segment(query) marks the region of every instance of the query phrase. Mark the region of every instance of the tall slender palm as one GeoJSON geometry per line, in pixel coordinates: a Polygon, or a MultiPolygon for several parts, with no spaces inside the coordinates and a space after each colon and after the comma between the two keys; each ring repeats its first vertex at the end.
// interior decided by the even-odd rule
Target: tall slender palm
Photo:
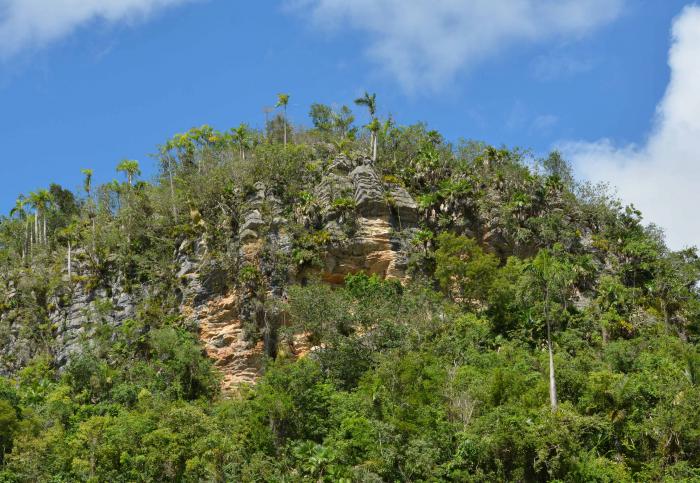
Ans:
{"type": "Polygon", "coordinates": [[[369,94],[368,92],[365,92],[363,97],[358,98],[354,101],[356,105],[366,106],[368,110],[371,119],[369,124],[367,126],[370,131],[370,142],[373,161],[376,161],[377,153],[377,133],[380,127],[379,123],[376,117],[376,93],[369,94]]]}
{"type": "Polygon", "coordinates": [[[29,193],[28,203],[34,210],[34,243],[38,244],[47,242],[47,228],[46,213],[52,198],[50,193],[45,189],[43,189],[29,193]]]}
{"type": "Polygon", "coordinates": [[[283,116],[284,130],[284,145],[286,148],[287,140],[287,108],[290,96],[285,93],[278,93],[278,101],[274,107],[282,107],[284,112],[283,116]]]}
{"type": "Polygon", "coordinates": [[[567,298],[573,284],[574,276],[572,266],[566,262],[558,259],[546,250],[541,250],[532,262],[529,270],[534,275],[533,286],[537,298],[541,298],[540,303],[546,331],[546,340],[549,362],[549,383],[550,403],[552,412],[557,411],[558,403],[552,335],[555,319],[565,310],[567,298]]]}
{"type": "Polygon", "coordinates": [[[83,186],[86,193],[88,197],[90,196],[91,192],[91,185],[93,174],[93,170],[91,169],[82,169],[81,172],[84,176],[84,181],[83,186]]]}
{"type": "Polygon", "coordinates": [[[77,241],[79,233],[79,226],[76,221],[74,221],[59,231],[58,236],[60,240],[66,243],[67,249],[66,265],[69,283],[72,279],[72,256],[74,243],[77,241]]]}
{"type": "Polygon", "coordinates": [[[20,219],[24,219],[26,215],[26,210],[24,209],[27,204],[27,199],[21,193],[16,200],[15,205],[10,212],[10,216],[14,216],[17,215],[20,219]]]}
{"type": "Polygon", "coordinates": [[[39,243],[39,218],[40,202],[38,192],[30,192],[28,198],[28,203],[34,211],[34,223],[33,232],[31,238],[31,243],[32,247],[39,243]]]}
{"type": "Polygon", "coordinates": [[[24,195],[20,194],[16,201],[15,205],[10,212],[10,216],[14,216],[17,215],[20,220],[26,220],[27,224],[25,231],[23,235],[22,246],[22,259],[24,260],[26,256],[28,245],[30,225],[31,222],[29,217],[27,215],[25,208],[28,202],[24,195]]]}
{"type": "Polygon", "coordinates": [[[53,198],[50,192],[46,189],[42,189],[38,191],[38,196],[40,207],[40,211],[42,216],[43,226],[43,243],[46,244],[48,243],[47,229],[47,215],[49,208],[53,202],[53,198]]]}
{"type": "Polygon", "coordinates": [[[354,101],[356,105],[362,105],[367,107],[371,118],[374,118],[376,114],[376,93],[372,93],[371,95],[367,92],[365,92],[363,97],[358,98],[354,101]]]}
{"type": "Polygon", "coordinates": [[[91,196],[92,184],[93,170],[88,168],[80,170],[84,175],[84,182],[83,186],[87,196],[88,202],[88,215],[91,220],[92,241],[93,251],[95,250],[96,242],[96,226],[94,208],[93,201],[91,196]]]}
{"type": "Polygon", "coordinates": [[[372,139],[371,143],[372,151],[372,160],[376,162],[377,156],[378,134],[381,128],[381,124],[377,118],[373,118],[371,122],[367,126],[371,134],[372,139]]]}
{"type": "Polygon", "coordinates": [[[116,170],[118,172],[122,172],[126,175],[128,185],[131,186],[133,185],[133,181],[135,177],[140,175],[141,173],[138,161],[132,160],[123,160],[117,165],[116,170]]]}
{"type": "Polygon", "coordinates": [[[246,160],[245,154],[245,150],[248,146],[250,139],[250,132],[246,124],[242,123],[236,128],[232,129],[233,138],[234,142],[238,145],[239,149],[239,153],[242,160],[246,160]]]}

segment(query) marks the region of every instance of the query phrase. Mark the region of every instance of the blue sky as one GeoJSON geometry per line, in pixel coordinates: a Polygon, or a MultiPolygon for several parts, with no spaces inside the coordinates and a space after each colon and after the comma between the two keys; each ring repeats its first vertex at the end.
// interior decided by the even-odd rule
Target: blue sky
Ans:
{"type": "MultiPolygon", "coordinates": [[[[348,104],[366,89],[377,93],[380,115],[392,114],[401,125],[424,121],[453,141],[461,137],[529,148],[541,154],[559,145],[580,168],[581,175],[593,179],[606,175],[626,201],[633,201],[651,213],[650,219],[664,226],[674,247],[700,243],[700,229],[687,230],[693,219],[670,216],[672,210],[696,200],[683,198],[668,185],[652,198],[635,190],[634,176],[648,178],[653,171],[640,172],[638,166],[657,166],[668,151],[654,152],[655,136],[667,126],[664,99],[675,105],[670,93],[669,47],[677,44],[682,51],[678,79],[692,77],[697,72],[691,53],[700,52],[699,23],[694,21],[687,0],[505,0],[501,2],[437,0],[313,0],[242,2],[223,0],[84,0],[84,6],[68,8],[68,0],[0,0],[0,166],[0,209],[9,210],[17,194],[56,182],[73,189],[81,184],[80,168],[94,168],[98,182],[115,178],[114,167],[121,158],[139,159],[148,174],[154,163],[147,155],[172,134],[206,123],[224,129],[243,121],[260,126],[264,122],[263,107],[273,105],[277,91],[291,93],[289,116],[297,123],[307,123],[308,106],[313,102],[348,104]],[[671,29],[680,16],[689,18],[685,30],[672,38],[671,29]],[[677,204],[657,206],[664,192],[677,204]]],[[[682,154],[684,166],[696,169],[700,161],[690,145],[682,154]]],[[[689,121],[697,129],[700,118],[689,121]]]]}

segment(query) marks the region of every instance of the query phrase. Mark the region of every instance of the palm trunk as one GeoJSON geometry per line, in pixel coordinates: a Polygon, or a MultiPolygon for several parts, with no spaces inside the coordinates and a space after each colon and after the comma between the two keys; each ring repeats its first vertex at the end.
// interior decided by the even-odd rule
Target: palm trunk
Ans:
{"type": "Polygon", "coordinates": [[[284,145],[286,148],[287,142],[287,111],[286,106],[285,104],[284,111],[284,145]]]}
{"type": "Polygon", "coordinates": [[[70,283],[72,279],[72,245],[70,239],[68,242],[67,267],[68,277],[69,283],[70,283]]]}
{"type": "Polygon", "coordinates": [[[551,323],[549,317],[548,305],[549,301],[549,287],[547,287],[545,293],[545,316],[547,328],[547,341],[549,361],[549,387],[551,408],[552,412],[556,412],[558,407],[558,403],[556,386],[555,371],[553,355],[553,349],[551,335],[551,323]]]}
{"type": "Polygon", "coordinates": [[[174,186],[172,168],[172,161],[168,157],[168,168],[169,180],[171,196],[171,201],[173,212],[174,218],[176,222],[178,219],[177,204],[176,206],[175,197],[174,186]]]}
{"type": "Polygon", "coordinates": [[[547,342],[548,346],[549,360],[549,380],[550,398],[551,408],[552,412],[556,412],[558,405],[556,384],[555,373],[554,361],[553,356],[553,350],[550,330],[551,332],[549,321],[547,325],[548,338],[547,342]]]}
{"type": "Polygon", "coordinates": [[[376,133],[374,133],[373,140],[373,150],[372,158],[376,163],[377,155],[377,145],[378,137],[376,133]]]}
{"type": "Polygon", "coordinates": [[[28,255],[30,250],[31,250],[31,221],[29,217],[27,217],[26,223],[26,227],[24,235],[24,249],[25,255],[28,255]]]}
{"type": "Polygon", "coordinates": [[[44,244],[48,244],[47,231],[47,223],[46,216],[44,213],[43,222],[43,228],[44,244]]]}

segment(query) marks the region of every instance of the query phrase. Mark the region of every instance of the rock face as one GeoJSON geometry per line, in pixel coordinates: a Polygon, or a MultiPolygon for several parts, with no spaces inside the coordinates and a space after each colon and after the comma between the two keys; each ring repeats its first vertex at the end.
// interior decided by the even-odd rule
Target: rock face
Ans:
{"type": "Polygon", "coordinates": [[[279,200],[267,190],[264,184],[256,183],[252,194],[246,199],[234,245],[238,247],[237,253],[239,272],[226,274],[231,279],[237,279],[239,283],[237,287],[220,294],[201,279],[201,268],[208,265],[208,254],[201,241],[189,246],[185,241],[178,251],[179,277],[182,283],[183,304],[181,309],[196,329],[206,352],[222,375],[222,392],[230,394],[243,384],[253,384],[261,373],[265,356],[275,357],[277,352],[277,333],[282,315],[274,307],[283,299],[289,276],[277,259],[289,255],[292,246],[279,200]]]}
{"type": "Polygon", "coordinates": [[[0,312],[0,375],[7,376],[15,372],[25,365],[31,360],[35,353],[36,346],[31,339],[31,334],[26,333],[22,324],[16,323],[17,313],[13,306],[18,305],[17,301],[19,297],[18,291],[16,290],[14,282],[10,280],[0,280],[5,307],[0,312]]]}
{"type": "MultiPolygon", "coordinates": [[[[91,337],[98,325],[103,324],[118,328],[126,320],[135,316],[137,296],[124,290],[119,278],[107,282],[106,286],[89,290],[83,282],[75,282],[68,293],[54,297],[48,301],[49,312],[33,314],[36,318],[36,326],[47,320],[51,336],[48,343],[53,362],[60,371],[69,363],[71,358],[91,345],[91,337]]],[[[0,375],[10,375],[28,363],[36,353],[37,342],[31,339],[38,334],[20,332],[19,326],[27,330],[26,324],[15,323],[15,318],[19,316],[25,320],[30,314],[17,314],[12,310],[3,310],[0,316],[0,375]]],[[[18,294],[13,289],[6,298],[11,303],[18,294]]],[[[78,274],[83,268],[77,262],[73,268],[78,274]]],[[[46,341],[40,346],[45,347],[46,341]]]]}
{"type": "Polygon", "coordinates": [[[265,357],[275,357],[282,352],[292,357],[301,357],[311,350],[303,333],[284,343],[278,341],[278,330],[286,324],[286,315],[280,309],[286,297],[286,286],[303,281],[304,275],[288,273],[287,264],[279,262],[292,254],[293,243],[284,214],[294,211],[297,223],[306,226],[310,232],[327,234],[328,244],[322,252],[323,264],[319,274],[324,281],[335,284],[343,283],[346,274],[362,272],[403,280],[406,276],[408,244],[415,232],[418,216],[417,204],[403,187],[382,182],[370,160],[364,159],[352,160],[341,154],[327,167],[313,193],[318,208],[314,213],[286,210],[263,183],[257,183],[243,205],[234,242],[238,252],[239,274],[227,274],[239,284],[224,295],[217,295],[200,280],[201,267],[207,264],[207,249],[200,241],[192,245],[183,244],[176,257],[181,268],[178,274],[183,284],[183,309],[197,329],[206,352],[223,375],[222,391],[231,395],[242,384],[253,384],[261,374],[265,357]]]}
{"type": "Polygon", "coordinates": [[[346,237],[340,237],[332,242],[325,256],[322,278],[328,283],[341,284],[347,274],[361,272],[373,274],[388,278],[404,279],[408,261],[408,244],[415,233],[418,216],[417,204],[405,189],[397,185],[382,183],[370,160],[365,159],[353,162],[345,157],[339,157],[330,166],[316,192],[318,199],[322,201],[322,221],[328,233],[339,234],[345,229],[346,237]],[[343,220],[333,208],[333,201],[351,195],[355,205],[354,211],[343,220]]]}
{"type": "Polygon", "coordinates": [[[77,284],[70,302],[66,307],[59,307],[49,313],[49,319],[55,332],[55,350],[54,358],[57,365],[62,368],[67,364],[72,356],[80,352],[85,344],[89,345],[89,341],[97,323],[101,323],[116,327],[121,326],[125,320],[133,317],[135,313],[135,296],[124,291],[118,281],[108,289],[100,289],[87,292],[82,284],[77,284]]]}
{"type": "MultiPolygon", "coordinates": [[[[316,208],[304,211],[296,207],[285,207],[272,191],[262,183],[256,183],[232,220],[234,231],[230,244],[231,266],[223,270],[210,255],[205,235],[193,240],[183,240],[173,254],[179,288],[180,310],[189,326],[198,333],[206,353],[222,373],[222,390],[232,394],[241,384],[254,383],[262,372],[265,359],[282,353],[290,357],[299,357],[311,351],[304,334],[298,334],[283,342],[277,334],[288,323],[284,307],[287,287],[293,283],[303,283],[305,278],[318,275],[328,283],[341,284],[347,274],[362,272],[402,280],[406,278],[409,244],[417,229],[418,213],[415,201],[403,187],[382,181],[371,160],[338,155],[325,169],[312,194],[316,208]],[[299,238],[299,227],[304,227],[320,241],[315,249],[322,267],[296,267],[290,261],[299,238]],[[290,219],[296,231],[292,234],[290,219]]],[[[75,283],[70,292],[50,301],[47,317],[52,328],[54,360],[59,367],[64,367],[74,355],[90,345],[90,338],[96,325],[102,323],[117,327],[135,315],[137,303],[146,295],[146,286],[131,294],[123,289],[119,277],[95,289],[87,289],[84,282],[75,283]]],[[[11,323],[11,311],[3,310],[0,314],[0,374],[13,372],[30,361],[33,346],[11,323]]],[[[13,289],[7,282],[0,289],[11,303],[13,289]]],[[[78,261],[72,270],[78,280],[83,270],[78,261]]]]}
{"type": "Polygon", "coordinates": [[[246,340],[239,312],[240,301],[236,293],[232,291],[229,295],[211,300],[198,312],[199,336],[207,354],[212,360],[215,366],[222,374],[222,392],[227,393],[232,392],[242,384],[253,384],[261,373],[264,354],[263,341],[253,344],[246,340]]]}

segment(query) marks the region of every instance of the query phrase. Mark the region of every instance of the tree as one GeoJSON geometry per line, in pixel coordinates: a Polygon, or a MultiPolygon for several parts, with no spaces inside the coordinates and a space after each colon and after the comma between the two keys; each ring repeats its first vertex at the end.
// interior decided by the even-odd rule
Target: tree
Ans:
{"type": "Polygon", "coordinates": [[[239,147],[239,153],[242,160],[246,160],[245,151],[248,146],[249,148],[250,138],[250,131],[247,125],[242,122],[238,127],[232,129],[233,140],[235,144],[239,147]]]}
{"type": "Polygon", "coordinates": [[[334,126],[334,113],[331,107],[327,105],[318,103],[313,103],[310,107],[309,115],[315,128],[322,133],[327,134],[331,132],[334,126]]]}
{"type": "Polygon", "coordinates": [[[10,212],[10,216],[14,216],[17,215],[20,219],[24,219],[26,216],[26,212],[24,208],[28,202],[24,195],[20,194],[16,200],[15,205],[10,212]]]}
{"type": "Polygon", "coordinates": [[[25,207],[28,203],[28,201],[22,193],[16,200],[15,205],[10,212],[10,216],[14,216],[17,215],[20,220],[26,220],[26,229],[24,235],[24,239],[22,243],[22,258],[24,261],[28,249],[28,245],[30,234],[30,226],[31,221],[26,212],[25,207]]]}
{"type": "Polygon", "coordinates": [[[334,126],[342,138],[349,136],[354,130],[354,128],[351,128],[353,121],[354,123],[355,118],[351,110],[347,105],[343,105],[339,112],[333,112],[333,122],[334,126]]]}
{"type": "Polygon", "coordinates": [[[66,244],[67,250],[67,255],[66,264],[69,283],[72,279],[72,259],[73,247],[79,235],[79,224],[74,220],[73,222],[61,229],[58,233],[58,238],[66,244]]]}
{"type": "Polygon", "coordinates": [[[84,176],[84,182],[83,186],[87,196],[90,197],[91,191],[91,185],[93,174],[93,170],[91,169],[82,169],[81,172],[84,176]]]}
{"type": "Polygon", "coordinates": [[[88,168],[80,170],[84,176],[84,182],[83,187],[86,193],[88,200],[88,216],[90,217],[91,221],[92,239],[93,251],[95,250],[96,238],[96,232],[94,206],[93,201],[91,197],[92,186],[93,170],[88,168]]]}
{"type": "Polygon", "coordinates": [[[378,134],[381,128],[381,124],[377,118],[373,118],[371,122],[367,126],[367,127],[371,134],[372,161],[377,161],[377,156],[378,134]]]}
{"type": "Polygon", "coordinates": [[[374,118],[376,113],[376,93],[371,94],[371,95],[367,92],[365,92],[363,97],[355,99],[355,104],[365,106],[368,108],[369,114],[371,118],[374,118]]]}
{"type": "Polygon", "coordinates": [[[47,216],[49,208],[52,204],[54,200],[54,198],[50,192],[44,188],[39,191],[39,198],[40,202],[43,221],[43,238],[44,244],[48,244],[47,227],[47,216]]]}
{"type": "Polygon", "coordinates": [[[364,96],[356,99],[354,102],[358,105],[362,105],[367,107],[371,120],[367,126],[370,131],[370,143],[373,161],[376,161],[377,151],[377,132],[379,131],[380,127],[379,121],[375,118],[376,112],[376,93],[371,94],[365,92],[364,96]]]}
{"type": "Polygon", "coordinates": [[[548,157],[542,160],[542,165],[548,175],[553,178],[562,182],[564,185],[569,187],[573,185],[574,179],[570,165],[563,158],[559,151],[555,150],[550,153],[548,157]]]}
{"type": "Polygon", "coordinates": [[[51,201],[51,196],[48,190],[42,189],[35,192],[30,193],[29,198],[29,202],[35,211],[35,230],[34,228],[35,236],[35,241],[38,243],[47,243],[47,235],[46,231],[47,227],[46,218],[46,212],[51,201]],[[43,221],[43,232],[42,229],[42,219],[43,221]]]}
{"type": "Polygon", "coordinates": [[[557,392],[553,351],[552,334],[554,323],[562,317],[566,310],[569,293],[573,285],[575,274],[572,265],[565,260],[555,256],[551,250],[540,250],[530,265],[528,271],[530,276],[526,280],[526,290],[531,298],[530,302],[531,312],[542,318],[546,329],[546,339],[549,361],[549,382],[550,404],[553,412],[557,410],[558,406],[557,392]]]}
{"type": "Polygon", "coordinates": [[[135,177],[141,174],[138,161],[132,160],[123,160],[117,165],[116,170],[118,172],[123,172],[127,178],[127,182],[129,186],[133,186],[133,181],[135,177]]]}
{"type": "Polygon", "coordinates": [[[437,242],[439,247],[435,253],[436,269],[434,274],[444,291],[454,299],[469,307],[475,307],[483,306],[490,292],[490,288],[498,267],[498,259],[493,255],[485,253],[475,240],[446,232],[438,235],[437,242]]]}
{"type": "Polygon", "coordinates": [[[282,107],[284,112],[283,116],[284,126],[284,147],[287,143],[287,108],[290,96],[284,93],[278,93],[278,101],[275,107],[282,107]]]}
{"type": "Polygon", "coordinates": [[[334,134],[338,136],[342,139],[346,138],[351,132],[351,126],[355,119],[351,111],[347,106],[343,105],[337,112],[329,106],[324,104],[315,103],[311,105],[309,115],[316,130],[325,135],[329,135],[334,134]]]}

